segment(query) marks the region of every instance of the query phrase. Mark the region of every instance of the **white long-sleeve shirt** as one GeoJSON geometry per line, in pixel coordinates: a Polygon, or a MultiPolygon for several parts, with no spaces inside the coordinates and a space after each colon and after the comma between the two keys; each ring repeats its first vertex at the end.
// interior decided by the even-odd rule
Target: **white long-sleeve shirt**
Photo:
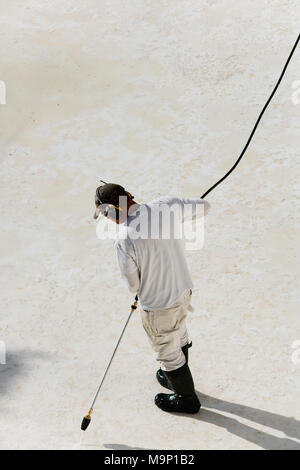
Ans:
{"type": "Polygon", "coordinates": [[[148,310],[157,310],[171,307],[182,295],[187,289],[191,289],[193,285],[189,272],[184,251],[184,241],[180,233],[180,227],[185,220],[192,219],[199,216],[204,216],[210,204],[201,199],[190,199],[170,197],[163,197],[145,204],[141,204],[132,210],[121,230],[115,243],[120,271],[130,290],[137,293],[143,309],[148,310]]]}

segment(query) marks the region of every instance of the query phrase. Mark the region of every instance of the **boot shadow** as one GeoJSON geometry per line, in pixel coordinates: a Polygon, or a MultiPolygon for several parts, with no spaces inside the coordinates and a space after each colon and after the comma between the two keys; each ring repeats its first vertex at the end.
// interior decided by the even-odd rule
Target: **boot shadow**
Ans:
{"type": "Polygon", "coordinates": [[[216,425],[225,429],[229,432],[258,446],[266,450],[300,450],[300,443],[290,438],[289,437],[300,440],[300,422],[293,418],[287,417],[259,409],[219,399],[196,391],[197,394],[203,407],[198,414],[193,415],[187,414],[181,414],[187,417],[216,425]],[[248,420],[282,432],[288,437],[281,437],[275,436],[264,431],[258,430],[233,418],[224,415],[215,411],[210,410],[210,408],[232,414],[248,420]]]}

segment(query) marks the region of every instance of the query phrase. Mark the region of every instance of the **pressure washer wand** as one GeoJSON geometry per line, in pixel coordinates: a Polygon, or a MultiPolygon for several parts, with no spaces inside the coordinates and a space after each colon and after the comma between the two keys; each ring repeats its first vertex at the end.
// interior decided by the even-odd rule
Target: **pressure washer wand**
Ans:
{"type": "Polygon", "coordinates": [[[132,313],[136,310],[138,303],[138,298],[136,294],[136,296],[133,305],[131,305],[131,310],[127,320],[120,336],[116,346],[110,360],[103,377],[90,408],[88,413],[83,419],[81,425],[81,430],[85,431],[90,423],[94,405],[97,399],[103,384],[114,357],[122,338],[128,324],[130,320],[132,313]]]}

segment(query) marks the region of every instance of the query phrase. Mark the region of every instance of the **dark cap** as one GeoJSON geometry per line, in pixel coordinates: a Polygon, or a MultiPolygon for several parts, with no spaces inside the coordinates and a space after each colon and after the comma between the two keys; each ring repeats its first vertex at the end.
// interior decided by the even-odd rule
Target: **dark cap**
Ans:
{"type": "Polygon", "coordinates": [[[126,196],[128,195],[126,191],[125,192],[125,188],[120,185],[111,183],[107,183],[99,187],[97,191],[100,197],[102,203],[105,203],[112,204],[118,207],[119,203],[119,197],[122,196],[126,196]]]}

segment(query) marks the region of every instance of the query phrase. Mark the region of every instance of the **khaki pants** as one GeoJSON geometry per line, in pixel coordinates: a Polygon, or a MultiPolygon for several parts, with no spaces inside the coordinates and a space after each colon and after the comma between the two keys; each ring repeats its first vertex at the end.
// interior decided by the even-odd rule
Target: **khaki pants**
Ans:
{"type": "Polygon", "coordinates": [[[187,315],[187,311],[190,305],[192,291],[188,290],[183,295],[172,307],[162,310],[149,311],[141,309],[142,324],[147,334],[153,349],[156,353],[156,360],[160,362],[162,370],[169,371],[177,369],[185,364],[185,357],[181,349],[184,346],[189,342],[185,319],[187,315]]]}

